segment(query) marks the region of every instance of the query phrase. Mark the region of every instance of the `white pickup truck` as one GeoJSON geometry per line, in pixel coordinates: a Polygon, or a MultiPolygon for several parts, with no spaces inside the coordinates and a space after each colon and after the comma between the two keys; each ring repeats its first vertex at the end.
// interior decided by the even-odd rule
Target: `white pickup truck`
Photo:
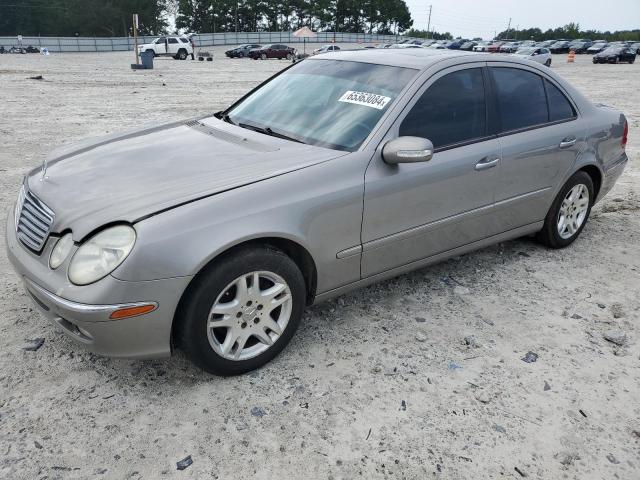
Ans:
{"type": "Polygon", "coordinates": [[[154,56],[170,56],[176,59],[185,60],[189,55],[194,59],[194,46],[189,38],[181,36],[161,36],[150,43],[137,46],[139,53],[150,51],[154,52],[154,56]]]}

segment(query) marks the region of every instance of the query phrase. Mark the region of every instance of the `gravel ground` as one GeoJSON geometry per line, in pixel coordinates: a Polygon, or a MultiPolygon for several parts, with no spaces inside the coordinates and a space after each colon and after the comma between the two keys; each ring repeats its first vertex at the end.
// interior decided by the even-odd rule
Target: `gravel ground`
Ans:
{"type": "MultiPolygon", "coordinates": [[[[478,479],[499,478],[640,479],[640,271],[640,61],[633,65],[592,65],[588,56],[578,56],[575,64],[566,64],[564,56],[555,56],[553,67],[594,99],[622,110],[630,121],[629,166],[613,191],[598,205],[581,237],[568,250],[550,251],[527,239],[504,243],[370,287],[307,310],[300,330],[283,354],[265,368],[245,376],[223,379],[201,373],[179,354],[166,361],[125,361],[95,357],[70,341],[38,314],[2,253],[0,261],[0,479],[165,478],[403,478],[478,479]],[[604,339],[605,332],[618,329],[626,333],[627,343],[620,347],[604,339]],[[21,349],[37,336],[46,340],[37,352],[21,349]],[[194,464],[179,472],[175,463],[190,454],[194,464]],[[530,351],[539,355],[535,364],[521,360],[530,351]]],[[[158,121],[175,120],[217,110],[286,64],[278,61],[260,62],[222,58],[222,49],[216,49],[214,63],[159,59],[153,72],[131,72],[132,53],[0,56],[0,211],[11,208],[23,174],[40,163],[47,152],[60,144],[158,121]]]]}

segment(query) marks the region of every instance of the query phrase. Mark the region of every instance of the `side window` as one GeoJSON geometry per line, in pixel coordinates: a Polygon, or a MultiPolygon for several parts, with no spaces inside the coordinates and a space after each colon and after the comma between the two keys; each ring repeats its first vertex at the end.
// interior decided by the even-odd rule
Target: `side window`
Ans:
{"type": "Polygon", "coordinates": [[[180,40],[181,42],[187,44],[185,43],[189,43],[189,40],[185,38],[180,38],[180,40]]]}
{"type": "Polygon", "coordinates": [[[179,41],[175,38],[169,38],[168,43],[173,44],[177,44],[178,42],[179,41]]]}
{"type": "Polygon", "coordinates": [[[486,109],[483,77],[481,68],[474,68],[450,73],[435,81],[423,94],[404,119],[399,130],[400,136],[415,136],[430,139],[436,148],[481,138],[486,136],[486,109]]]}
{"type": "Polygon", "coordinates": [[[496,88],[495,92],[501,125],[501,131],[506,132],[529,127],[546,123],[548,118],[547,102],[542,77],[526,70],[500,67],[491,68],[496,88]]]}
{"type": "Polygon", "coordinates": [[[576,113],[568,99],[565,96],[557,87],[547,80],[545,78],[545,86],[547,94],[549,113],[549,121],[553,122],[556,121],[570,119],[575,117],[576,113]]]}

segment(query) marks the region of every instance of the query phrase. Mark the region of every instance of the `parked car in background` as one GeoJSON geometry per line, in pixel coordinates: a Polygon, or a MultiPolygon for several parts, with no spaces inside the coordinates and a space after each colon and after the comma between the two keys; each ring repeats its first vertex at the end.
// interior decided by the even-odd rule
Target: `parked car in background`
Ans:
{"type": "Polygon", "coordinates": [[[26,50],[27,53],[40,53],[40,49],[31,45],[27,46],[25,50],[26,50]]]}
{"type": "Polygon", "coordinates": [[[427,48],[438,49],[446,49],[447,46],[449,42],[447,41],[436,41],[427,48]]]}
{"type": "Polygon", "coordinates": [[[626,62],[632,64],[636,58],[636,50],[630,47],[624,46],[611,46],[600,52],[594,55],[592,60],[594,64],[597,63],[624,63],[626,62]]]}
{"type": "Polygon", "coordinates": [[[486,51],[490,53],[498,53],[500,49],[500,47],[506,42],[500,41],[496,41],[486,46],[486,51]]]}
{"type": "Polygon", "coordinates": [[[475,41],[467,41],[460,46],[460,50],[466,51],[470,51],[474,48],[473,47],[477,45],[477,42],[475,41]]]}
{"type": "Polygon", "coordinates": [[[429,40],[423,41],[421,45],[423,46],[421,47],[428,47],[434,43],[436,43],[436,40],[430,39],[429,40]]]}
{"type": "Polygon", "coordinates": [[[479,41],[472,49],[472,51],[477,52],[486,52],[488,47],[492,42],[486,41],[479,41]]]}
{"type": "Polygon", "coordinates": [[[573,51],[577,54],[583,54],[587,53],[588,48],[590,48],[593,44],[593,43],[589,41],[585,42],[581,41],[577,41],[575,42],[571,42],[569,46],[569,51],[573,51]]]}
{"type": "Polygon", "coordinates": [[[586,52],[586,53],[591,54],[595,54],[600,52],[604,50],[604,49],[608,47],[608,43],[606,42],[602,42],[600,43],[595,43],[588,48],[586,52]]]}
{"type": "Polygon", "coordinates": [[[244,44],[236,47],[225,52],[225,55],[230,58],[241,58],[248,57],[250,50],[258,48],[262,48],[260,44],[244,44]]]}
{"type": "Polygon", "coordinates": [[[520,46],[520,42],[508,42],[500,46],[499,51],[501,53],[513,53],[517,51],[520,46]]]}
{"type": "Polygon", "coordinates": [[[448,49],[456,50],[460,49],[461,46],[469,40],[463,39],[457,39],[448,43],[447,46],[448,49]]]}
{"type": "Polygon", "coordinates": [[[556,40],[547,40],[540,42],[536,42],[535,45],[536,46],[543,48],[548,48],[552,45],[558,41],[556,40]]]}
{"type": "MultiPolygon", "coordinates": [[[[330,44],[329,45],[325,45],[317,49],[313,50],[313,54],[319,54],[328,52],[339,51],[340,47],[336,45],[330,44]]],[[[366,46],[363,48],[373,48],[375,47],[370,46],[366,46]]]]}
{"type": "Polygon", "coordinates": [[[631,44],[629,48],[634,49],[636,52],[636,54],[640,54],[640,42],[636,42],[636,43],[631,44]]]}
{"type": "Polygon", "coordinates": [[[388,44],[379,44],[375,46],[375,48],[380,49],[385,49],[390,48],[394,45],[392,44],[386,43],[388,44]]]}
{"type": "Polygon", "coordinates": [[[552,54],[556,54],[567,53],[569,52],[569,48],[570,42],[568,41],[558,41],[549,47],[549,49],[552,54]]]}
{"type": "MultiPolygon", "coordinates": [[[[567,247],[579,237],[594,206],[614,185],[626,166],[627,121],[621,111],[593,104],[554,71],[516,58],[447,51],[439,55],[419,48],[400,55],[394,50],[362,50],[313,56],[272,77],[224,111],[64,147],[26,175],[6,225],[6,253],[35,306],[74,343],[101,355],[144,358],[167,357],[175,348],[182,349],[193,362],[212,373],[234,376],[257,368],[272,360],[291,341],[308,305],[498,242],[535,234],[542,244],[554,249],[567,247]]],[[[374,308],[391,316],[391,301],[381,300],[374,308]]],[[[51,348],[67,353],[70,342],[54,342],[51,348]]],[[[327,343],[328,359],[343,347],[327,343]]]]}
{"type": "Polygon", "coordinates": [[[138,48],[139,53],[146,52],[153,52],[155,56],[169,56],[181,60],[186,60],[188,56],[194,57],[194,49],[192,43],[189,38],[182,36],[162,36],[147,44],[139,45],[138,48]]]}
{"type": "Polygon", "coordinates": [[[250,50],[249,57],[255,60],[262,59],[260,60],[275,59],[285,59],[292,60],[295,55],[295,49],[286,45],[280,44],[271,44],[256,49],[250,50]]]}
{"type": "Polygon", "coordinates": [[[531,47],[519,48],[516,53],[513,54],[513,56],[538,62],[543,64],[548,67],[550,67],[552,62],[552,56],[550,52],[547,48],[531,47]]]}

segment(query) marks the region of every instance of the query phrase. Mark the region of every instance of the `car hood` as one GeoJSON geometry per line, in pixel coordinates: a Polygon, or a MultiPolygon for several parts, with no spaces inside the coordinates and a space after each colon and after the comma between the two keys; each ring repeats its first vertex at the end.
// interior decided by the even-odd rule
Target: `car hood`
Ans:
{"type": "Polygon", "coordinates": [[[42,166],[30,172],[26,180],[29,190],[56,213],[52,230],[58,233],[71,228],[75,240],[80,240],[99,227],[114,222],[134,222],[155,214],[198,199],[267,179],[339,157],[348,153],[275,138],[235,126],[211,117],[141,129],[65,147],[51,154],[42,166]]]}

